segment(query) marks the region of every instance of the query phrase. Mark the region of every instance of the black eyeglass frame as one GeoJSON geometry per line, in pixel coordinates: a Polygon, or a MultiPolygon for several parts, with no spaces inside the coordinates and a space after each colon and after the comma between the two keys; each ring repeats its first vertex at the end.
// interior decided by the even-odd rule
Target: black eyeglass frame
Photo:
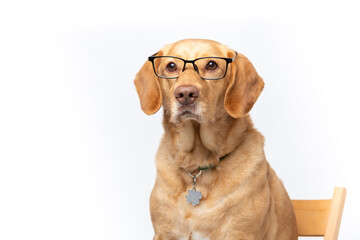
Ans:
{"type": "Polygon", "coordinates": [[[156,72],[154,61],[157,58],[162,58],[169,57],[178,59],[183,61],[184,62],[184,66],[181,72],[183,72],[185,69],[187,63],[192,63],[193,66],[195,71],[196,71],[201,79],[208,80],[218,80],[223,78],[226,76],[228,67],[228,64],[233,62],[235,59],[237,55],[237,53],[235,50],[235,55],[233,58],[215,57],[203,57],[192,60],[186,60],[179,57],[171,56],[156,56],[157,53],[153,54],[152,56],[148,57],[148,61],[152,62],[153,69],[156,76],[161,78],[170,79],[176,79],[180,76],[174,77],[166,77],[158,75],[156,72]],[[198,60],[202,59],[206,59],[209,58],[222,59],[226,61],[226,67],[225,72],[223,76],[218,78],[207,78],[201,77],[199,73],[198,68],[195,63],[198,60]]]}

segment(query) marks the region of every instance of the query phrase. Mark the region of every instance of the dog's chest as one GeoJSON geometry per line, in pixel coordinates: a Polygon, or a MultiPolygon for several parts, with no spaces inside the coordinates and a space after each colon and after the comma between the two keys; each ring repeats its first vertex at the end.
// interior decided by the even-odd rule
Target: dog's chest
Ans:
{"type": "Polygon", "coordinates": [[[179,240],[210,240],[210,238],[203,233],[197,230],[195,226],[203,225],[201,223],[208,225],[209,223],[211,226],[211,222],[205,221],[204,216],[212,210],[207,207],[205,202],[201,202],[202,206],[196,205],[198,206],[192,206],[192,204],[186,201],[185,194],[178,203],[179,203],[177,207],[176,214],[178,216],[179,224],[183,226],[189,230],[186,237],[184,236],[180,237],[179,240]]]}
{"type": "MultiPolygon", "coordinates": [[[[209,238],[203,237],[200,233],[194,232],[191,234],[191,237],[189,239],[194,240],[210,240],[209,238]]],[[[178,240],[189,240],[187,239],[189,238],[181,238],[178,240]]]]}
{"type": "Polygon", "coordinates": [[[211,240],[208,238],[203,237],[200,233],[194,232],[191,234],[191,239],[194,240],[211,240]]]}

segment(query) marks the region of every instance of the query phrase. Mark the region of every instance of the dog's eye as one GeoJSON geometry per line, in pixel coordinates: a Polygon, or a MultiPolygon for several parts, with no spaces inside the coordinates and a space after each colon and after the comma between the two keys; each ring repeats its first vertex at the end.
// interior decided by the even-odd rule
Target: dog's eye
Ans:
{"type": "Polygon", "coordinates": [[[171,72],[172,72],[177,70],[177,67],[175,63],[173,62],[171,62],[167,64],[166,69],[171,72]]]}
{"type": "Polygon", "coordinates": [[[208,62],[208,63],[206,67],[207,70],[213,70],[217,69],[218,66],[216,62],[212,61],[208,62]]]}

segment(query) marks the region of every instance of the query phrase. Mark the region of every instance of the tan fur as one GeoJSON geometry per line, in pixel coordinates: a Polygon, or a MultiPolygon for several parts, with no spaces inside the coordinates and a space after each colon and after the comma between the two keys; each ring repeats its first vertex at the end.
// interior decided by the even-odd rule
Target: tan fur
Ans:
{"type": "MultiPolygon", "coordinates": [[[[148,114],[156,113],[162,103],[164,110],[163,124],[165,132],[156,157],[157,174],[156,181],[150,200],[151,217],[155,233],[154,239],[203,239],[220,240],[251,239],[282,240],[297,239],[295,217],[290,200],[282,184],[265,159],[264,150],[264,138],[254,127],[248,113],[260,94],[265,85],[250,62],[245,56],[238,54],[235,61],[229,64],[227,75],[223,79],[210,81],[201,79],[190,63],[177,80],[158,78],[154,75],[150,61],[146,63],[137,75],[135,82],[143,111],[148,114]],[[177,86],[191,84],[199,88],[199,97],[196,103],[197,117],[182,118],[177,115],[177,103],[173,93],[177,86]],[[197,207],[186,201],[187,191],[192,188],[192,181],[187,172],[209,164],[216,165],[213,169],[204,170],[197,180],[197,190],[201,191],[203,198],[197,207]],[[219,157],[229,154],[227,158],[219,162],[219,157]]],[[[234,51],[214,41],[189,39],[166,46],[157,54],[176,56],[189,60],[205,56],[234,57],[234,51]]]]}

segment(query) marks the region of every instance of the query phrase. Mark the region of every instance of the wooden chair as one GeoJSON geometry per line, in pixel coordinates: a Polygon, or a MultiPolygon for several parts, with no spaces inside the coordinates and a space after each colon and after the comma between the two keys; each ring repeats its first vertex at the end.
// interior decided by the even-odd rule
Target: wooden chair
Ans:
{"type": "Polygon", "coordinates": [[[326,200],[292,200],[292,202],[295,212],[297,223],[298,232],[298,236],[312,236],[319,237],[323,236],[325,240],[336,240],[338,236],[342,214],[343,211],[346,193],[346,188],[335,187],[332,199],[326,200]]]}

